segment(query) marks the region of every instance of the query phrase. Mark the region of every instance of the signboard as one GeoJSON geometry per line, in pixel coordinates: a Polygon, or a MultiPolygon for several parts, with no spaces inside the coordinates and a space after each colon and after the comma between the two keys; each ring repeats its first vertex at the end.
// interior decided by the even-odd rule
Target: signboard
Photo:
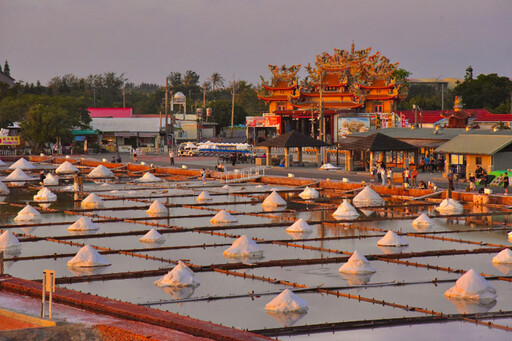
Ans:
{"type": "Polygon", "coordinates": [[[347,135],[354,133],[365,132],[370,130],[370,118],[366,117],[338,117],[338,139],[340,139],[347,135]]]}
{"type": "Polygon", "coordinates": [[[20,136],[0,136],[0,145],[20,145],[20,136]]]}
{"type": "Polygon", "coordinates": [[[270,127],[279,128],[281,123],[281,117],[279,116],[247,116],[246,119],[246,126],[249,127],[270,127]]]}
{"type": "Polygon", "coordinates": [[[131,153],[132,151],[132,146],[130,145],[120,145],[122,146],[118,146],[118,151],[120,152],[124,152],[131,153]]]}

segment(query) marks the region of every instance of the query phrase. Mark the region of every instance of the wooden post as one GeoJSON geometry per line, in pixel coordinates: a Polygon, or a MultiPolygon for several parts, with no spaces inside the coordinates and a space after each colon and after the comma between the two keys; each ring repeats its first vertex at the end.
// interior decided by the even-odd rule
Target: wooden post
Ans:
{"type": "Polygon", "coordinates": [[[285,162],[284,166],[285,168],[289,168],[290,167],[289,160],[289,148],[287,147],[285,147],[285,162]]]}
{"type": "Polygon", "coordinates": [[[320,151],[320,147],[316,147],[316,163],[319,168],[321,166],[320,151]]]}
{"type": "Polygon", "coordinates": [[[266,164],[267,166],[271,166],[271,161],[270,163],[271,157],[271,147],[266,147],[266,164]]]}
{"type": "Polygon", "coordinates": [[[297,150],[297,159],[300,166],[302,163],[302,147],[298,147],[297,150]]]}

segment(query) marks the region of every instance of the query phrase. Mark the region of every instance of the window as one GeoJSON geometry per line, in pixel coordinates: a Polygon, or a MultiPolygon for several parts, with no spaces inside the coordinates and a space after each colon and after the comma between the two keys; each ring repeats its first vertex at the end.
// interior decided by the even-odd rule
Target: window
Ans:
{"type": "Polygon", "coordinates": [[[377,112],[383,112],[383,107],[382,103],[376,103],[374,106],[374,111],[377,112]]]}
{"type": "Polygon", "coordinates": [[[476,162],[476,165],[482,165],[482,157],[477,157],[475,158],[476,162]]]}

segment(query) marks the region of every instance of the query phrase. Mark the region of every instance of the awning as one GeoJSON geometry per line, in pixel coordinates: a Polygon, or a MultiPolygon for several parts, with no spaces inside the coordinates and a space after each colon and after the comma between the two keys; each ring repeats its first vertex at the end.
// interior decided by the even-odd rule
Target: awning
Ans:
{"type": "Polygon", "coordinates": [[[90,135],[97,135],[98,133],[98,131],[96,130],[73,130],[72,133],[73,135],[77,136],[90,135]]]}

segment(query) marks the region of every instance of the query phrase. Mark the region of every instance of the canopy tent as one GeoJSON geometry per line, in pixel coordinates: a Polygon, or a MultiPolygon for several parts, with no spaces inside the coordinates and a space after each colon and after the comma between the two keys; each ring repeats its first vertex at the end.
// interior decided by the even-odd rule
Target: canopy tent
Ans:
{"type": "MultiPolygon", "coordinates": [[[[374,161],[374,152],[383,152],[383,157],[386,158],[386,153],[391,152],[414,152],[414,159],[413,163],[417,163],[418,154],[417,156],[419,147],[380,133],[376,133],[371,135],[363,137],[347,137],[344,143],[341,144],[341,149],[347,151],[346,158],[347,170],[350,171],[353,167],[353,156],[354,152],[362,152],[362,160],[367,161],[372,165],[374,161]]],[[[409,164],[408,158],[403,157],[402,163],[404,168],[408,168],[409,164]]],[[[397,161],[394,165],[398,166],[397,161]]]]}
{"type": "Polygon", "coordinates": [[[285,167],[289,167],[289,148],[297,148],[297,156],[299,163],[302,162],[302,148],[307,147],[312,147],[317,149],[317,163],[319,163],[318,156],[320,147],[329,146],[329,144],[298,132],[296,131],[290,131],[290,132],[280,135],[272,139],[264,141],[260,143],[256,144],[256,147],[267,147],[267,157],[266,161],[268,167],[270,164],[271,148],[285,148],[285,167]]]}

